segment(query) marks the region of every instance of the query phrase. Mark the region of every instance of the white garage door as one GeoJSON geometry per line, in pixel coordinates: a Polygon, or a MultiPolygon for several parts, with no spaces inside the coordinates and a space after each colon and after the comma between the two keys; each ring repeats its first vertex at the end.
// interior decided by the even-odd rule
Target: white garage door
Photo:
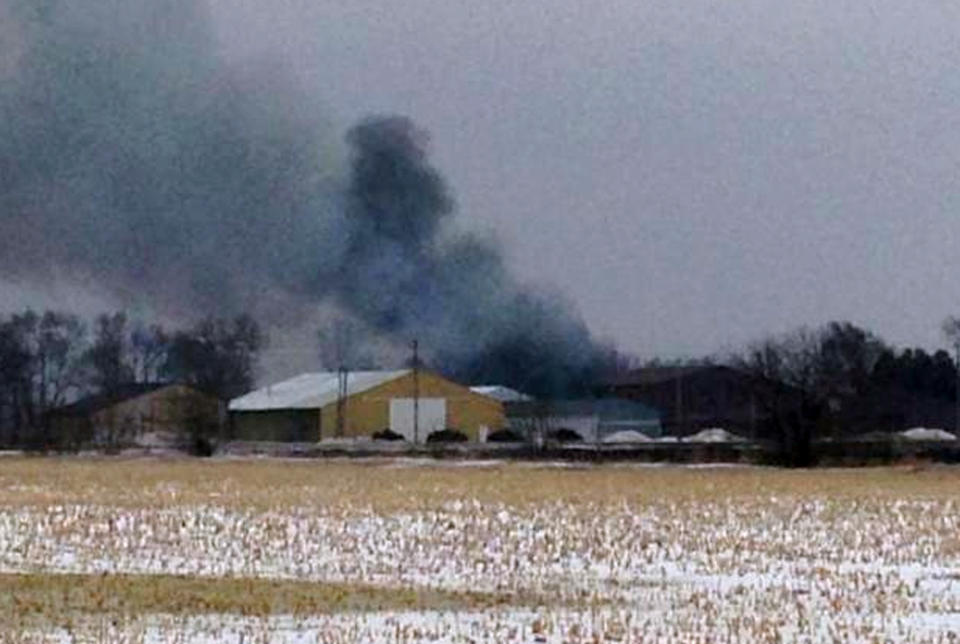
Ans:
{"type": "MultiPolygon", "coordinates": [[[[419,422],[418,433],[419,442],[424,442],[426,438],[431,432],[446,429],[446,400],[442,398],[419,398],[418,403],[418,418],[419,422]]],[[[390,400],[390,429],[401,434],[409,441],[414,441],[414,398],[395,398],[390,400]]]]}

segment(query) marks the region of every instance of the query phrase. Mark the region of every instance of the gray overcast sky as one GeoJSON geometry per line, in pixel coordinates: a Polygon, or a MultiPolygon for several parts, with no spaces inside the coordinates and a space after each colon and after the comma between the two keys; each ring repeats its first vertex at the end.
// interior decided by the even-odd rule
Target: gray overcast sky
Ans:
{"type": "Polygon", "coordinates": [[[954,2],[874,2],[869,0],[587,1],[315,0],[211,0],[224,48],[235,57],[281,56],[308,88],[322,97],[322,108],[340,130],[369,112],[409,115],[432,134],[433,159],[452,184],[466,226],[493,230],[504,240],[511,263],[522,278],[556,284],[576,304],[594,331],[644,355],[692,354],[732,348],[770,332],[843,318],[865,325],[897,344],[938,346],[941,319],[960,310],[956,280],[960,275],[958,190],[960,79],[960,5],[954,2]]]}

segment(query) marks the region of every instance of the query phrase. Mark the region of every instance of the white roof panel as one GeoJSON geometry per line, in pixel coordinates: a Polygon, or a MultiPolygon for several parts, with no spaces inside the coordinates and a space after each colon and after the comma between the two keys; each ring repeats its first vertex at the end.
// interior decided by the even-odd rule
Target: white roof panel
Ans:
{"type": "Polygon", "coordinates": [[[530,401],[531,397],[513,389],[500,385],[480,385],[470,387],[471,391],[480,395],[486,396],[504,402],[530,401]]]}
{"type": "MultiPolygon", "coordinates": [[[[229,411],[261,411],[285,409],[318,409],[338,400],[338,372],[325,372],[305,373],[287,380],[261,388],[230,401],[229,411]]],[[[406,375],[410,369],[389,371],[350,371],[347,376],[347,396],[363,392],[406,375]]]]}

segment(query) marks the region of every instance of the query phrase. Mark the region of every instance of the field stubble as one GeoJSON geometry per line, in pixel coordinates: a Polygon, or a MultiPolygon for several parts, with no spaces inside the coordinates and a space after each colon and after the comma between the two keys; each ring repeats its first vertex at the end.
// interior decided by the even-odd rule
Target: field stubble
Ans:
{"type": "Polygon", "coordinates": [[[480,468],[397,461],[346,462],[48,459],[6,459],[0,465],[0,594],[0,620],[10,641],[68,641],[77,637],[129,641],[493,642],[593,642],[960,641],[960,515],[957,511],[960,471],[951,468],[794,471],[753,468],[558,467],[492,463],[480,468]]]}

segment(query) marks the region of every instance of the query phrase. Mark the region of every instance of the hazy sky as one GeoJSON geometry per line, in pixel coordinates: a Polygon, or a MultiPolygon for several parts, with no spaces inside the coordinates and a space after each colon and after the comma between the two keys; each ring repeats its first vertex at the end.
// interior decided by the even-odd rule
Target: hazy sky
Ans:
{"type": "Polygon", "coordinates": [[[282,54],[305,85],[318,91],[333,122],[345,124],[370,111],[408,114],[432,133],[434,158],[457,194],[461,217],[474,227],[492,229],[504,240],[512,263],[523,278],[557,284],[576,303],[593,330],[645,355],[711,352],[794,326],[844,318],[868,326],[896,344],[938,345],[940,320],[960,310],[960,216],[957,183],[960,155],[960,31],[960,6],[953,2],[796,1],[551,1],[350,0],[214,0],[225,48],[234,55],[282,54]]]}
{"type": "Polygon", "coordinates": [[[960,5],[953,2],[872,2],[868,0],[729,1],[417,0],[209,0],[224,55],[261,73],[280,60],[338,134],[370,113],[406,114],[432,134],[432,157],[456,195],[462,226],[494,232],[503,242],[511,265],[524,280],[555,285],[570,298],[596,333],[644,356],[695,354],[731,349],[769,333],[840,318],[865,325],[897,345],[940,346],[939,324],[948,314],[960,314],[960,214],[956,182],[960,157],[960,30],[960,5]]]}

